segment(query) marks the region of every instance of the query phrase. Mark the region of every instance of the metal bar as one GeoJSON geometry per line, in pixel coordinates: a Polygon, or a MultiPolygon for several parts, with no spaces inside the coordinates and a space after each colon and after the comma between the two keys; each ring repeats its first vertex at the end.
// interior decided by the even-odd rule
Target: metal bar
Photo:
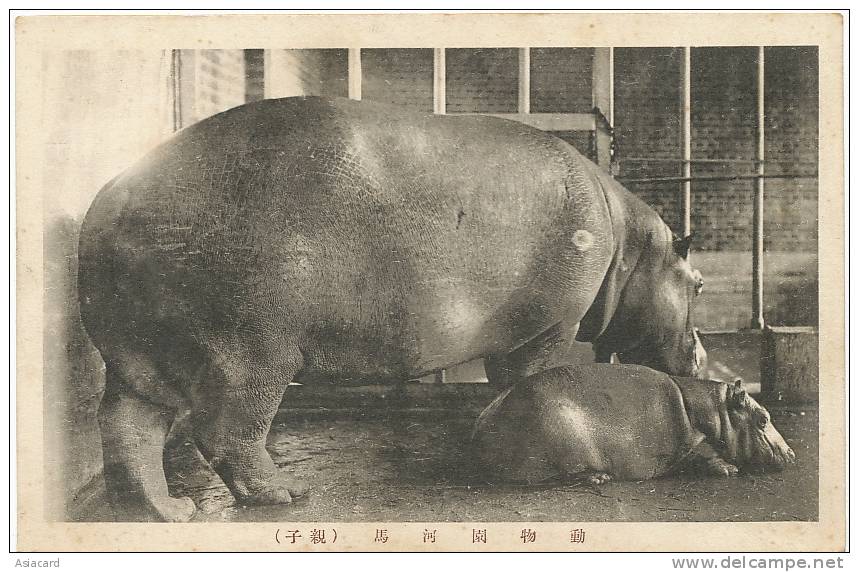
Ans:
{"type": "Polygon", "coordinates": [[[445,48],[434,48],[433,69],[433,111],[437,114],[446,114],[446,73],[445,48]]]}
{"type": "Polygon", "coordinates": [[[611,157],[612,129],[612,82],[611,77],[612,71],[611,52],[610,48],[593,48],[592,81],[592,106],[595,118],[595,125],[593,139],[595,147],[595,159],[598,164],[606,169],[610,169],[611,157]]]}
{"type": "Polygon", "coordinates": [[[610,46],[609,50],[608,63],[609,68],[608,75],[608,80],[609,84],[608,91],[609,104],[608,115],[609,122],[612,129],[614,128],[615,119],[614,114],[615,114],[614,105],[614,48],[610,46]]]}
{"type": "Polygon", "coordinates": [[[517,121],[545,131],[594,131],[596,122],[594,114],[588,113],[531,113],[527,114],[513,113],[457,113],[452,115],[484,115],[517,121]]]}
{"type": "Polygon", "coordinates": [[[692,187],[691,164],[691,47],[683,47],[684,53],[682,92],[681,115],[682,130],[683,176],[681,201],[683,217],[683,236],[689,236],[691,232],[691,193],[692,187]]]}
{"type": "Polygon", "coordinates": [[[759,46],[757,57],[757,104],[756,127],[756,161],[757,181],[753,206],[753,220],[752,285],[752,311],[751,328],[756,329],[763,329],[765,324],[763,314],[763,216],[765,181],[765,168],[764,164],[765,152],[765,75],[764,46],[759,46]]]}
{"type": "Polygon", "coordinates": [[[530,48],[519,48],[518,94],[518,112],[521,114],[530,114],[530,48]]]}
{"type": "MultiPolygon", "coordinates": [[[[435,48],[433,52],[433,113],[441,115],[446,114],[446,69],[445,48],[435,48]]],[[[443,384],[446,380],[446,369],[439,369],[434,371],[434,382],[437,384],[443,384]]]]}
{"type": "Polygon", "coordinates": [[[183,127],[182,114],[181,87],[181,75],[182,71],[180,50],[175,49],[170,52],[171,61],[170,65],[172,116],[172,129],[174,132],[179,130],[183,127]]]}
{"type": "MultiPolygon", "coordinates": [[[[720,159],[694,158],[689,160],[692,164],[704,163],[725,164],[747,164],[754,165],[759,162],[754,159],[720,159]]],[[[617,159],[618,162],[651,162],[680,163],[684,162],[684,159],[673,157],[625,157],[617,159]]],[[[781,165],[785,164],[806,166],[817,165],[813,162],[800,162],[785,160],[781,161],[777,160],[768,160],[763,163],[770,165],[781,165]]]]}
{"type": "MultiPolygon", "coordinates": [[[[740,175],[710,176],[701,176],[691,177],[691,181],[705,182],[722,181],[748,180],[771,179],[814,179],[818,178],[818,173],[811,173],[807,174],[789,174],[767,175],[754,174],[740,175]]],[[[666,177],[644,178],[628,178],[618,177],[617,180],[624,183],[635,183],[639,184],[654,183],[673,183],[686,181],[687,177],[666,177]]]]}
{"type": "Polygon", "coordinates": [[[347,73],[348,93],[349,100],[362,100],[362,80],[361,57],[360,48],[348,48],[348,69],[347,73]]]}

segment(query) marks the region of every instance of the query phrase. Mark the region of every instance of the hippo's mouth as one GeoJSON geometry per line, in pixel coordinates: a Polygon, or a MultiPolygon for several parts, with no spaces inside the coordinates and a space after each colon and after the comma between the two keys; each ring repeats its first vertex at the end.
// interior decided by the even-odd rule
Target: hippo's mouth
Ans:
{"type": "Polygon", "coordinates": [[[793,450],[789,446],[785,452],[770,445],[769,449],[754,457],[741,468],[743,472],[751,474],[761,474],[767,472],[782,472],[787,466],[795,464],[796,460],[796,456],[793,450]]]}

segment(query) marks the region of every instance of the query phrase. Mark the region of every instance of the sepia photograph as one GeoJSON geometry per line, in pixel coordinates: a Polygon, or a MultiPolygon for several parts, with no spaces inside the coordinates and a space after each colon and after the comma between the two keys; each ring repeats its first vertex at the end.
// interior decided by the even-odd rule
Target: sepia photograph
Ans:
{"type": "Polygon", "coordinates": [[[29,343],[17,376],[19,541],[35,549],[102,550],[133,530],[125,523],[148,523],[140,550],[726,550],[844,549],[845,448],[842,25],[839,14],[600,14],[409,15],[27,16],[17,19],[18,344],[29,343]],[[682,538],[688,522],[745,532],[746,540],[682,538]],[[652,538],[625,544],[615,523],[638,523],[652,538]],[[94,538],[35,534],[40,530],[103,530],[94,538]],[[169,522],[200,525],[177,538],[169,522]]]}

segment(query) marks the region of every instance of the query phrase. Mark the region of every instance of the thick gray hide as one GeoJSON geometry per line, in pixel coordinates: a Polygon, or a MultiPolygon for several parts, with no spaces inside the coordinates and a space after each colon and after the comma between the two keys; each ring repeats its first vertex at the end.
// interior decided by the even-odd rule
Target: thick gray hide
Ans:
{"type": "Polygon", "coordinates": [[[630,359],[680,374],[694,374],[701,360],[688,315],[695,284],[685,256],[674,253],[671,233],[657,215],[563,141],[518,123],[489,117],[447,117],[415,113],[384,105],[315,98],[293,98],[256,102],[215,116],[184,130],[109,183],[96,198],[84,222],[80,240],[79,293],[84,324],[107,364],[108,389],[100,411],[108,482],[128,518],[187,519],[189,503],[167,497],[160,464],[162,440],[177,405],[191,404],[198,446],[242,502],[286,502],[299,489],[280,483],[263,442],[288,381],[398,381],[483,356],[491,381],[503,384],[545,366],[568,347],[583,320],[579,337],[599,345],[602,354],[629,351],[630,359]]]}
{"type": "Polygon", "coordinates": [[[520,381],[504,392],[483,411],[476,422],[472,439],[474,454],[490,480],[535,483],[549,479],[585,475],[601,483],[611,478],[622,480],[645,480],[685,469],[694,469],[717,476],[737,475],[738,467],[753,469],[778,469],[795,461],[795,455],[769,420],[769,413],[739,387],[721,382],[675,377],[638,365],[590,364],[549,369],[520,381]]]}

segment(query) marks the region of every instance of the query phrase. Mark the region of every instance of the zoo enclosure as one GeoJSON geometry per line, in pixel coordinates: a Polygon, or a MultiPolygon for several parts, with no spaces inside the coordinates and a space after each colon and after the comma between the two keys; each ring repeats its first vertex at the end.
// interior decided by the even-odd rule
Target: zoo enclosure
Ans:
{"type": "MultiPolygon", "coordinates": [[[[684,164],[680,113],[685,50],[681,48],[532,48],[525,55],[530,66],[522,65],[522,49],[353,49],[351,83],[348,49],[268,50],[76,50],[46,54],[43,60],[44,93],[63,93],[43,109],[44,159],[40,177],[49,201],[45,201],[45,403],[62,404],[46,417],[47,459],[64,459],[52,474],[60,503],[101,472],[101,458],[96,412],[104,386],[103,363],[81,327],[77,308],[76,249],[79,224],[100,187],[178,129],[213,114],[253,100],[294,95],[348,96],[350,82],[354,95],[431,112],[520,114],[520,104],[530,113],[521,120],[546,122],[539,127],[574,130],[553,132],[610,169],[680,233],[683,228],[680,204],[684,184],[673,180],[690,172],[695,178],[690,213],[698,247],[731,254],[724,266],[741,268],[748,279],[753,190],[750,180],[710,181],[706,177],[758,175],[754,172],[728,173],[723,169],[755,164],[757,48],[691,48],[692,160],[684,164]]],[[[817,50],[813,47],[766,47],[766,177],[817,169],[817,50]]],[[[784,251],[793,272],[797,253],[815,261],[817,181],[767,178],[764,235],[768,273],[773,269],[771,250],[784,251]]],[[[462,411],[470,403],[480,406],[491,393],[485,383],[407,385],[400,405],[462,411]]],[[[725,288],[733,298],[713,304],[718,320],[733,311],[737,319],[719,326],[734,348],[750,349],[748,363],[760,373],[758,350],[765,331],[747,329],[749,288],[729,282],[725,288]]],[[[315,394],[309,385],[290,396],[290,406],[341,408],[364,397],[334,394],[328,388],[315,394]]],[[[695,252],[696,263],[708,271],[706,303],[716,289],[709,252],[695,252]]],[[[363,395],[381,409],[393,406],[390,388],[363,395]]],[[[713,357],[719,338],[704,337],[713,357]]],[[[786,312],[804,311],[804,306],[790,306],[786,312]]]]}
{"type": "MultiPolygon", "coordinates": [[[[625,154],[627,144],[617,145],[615,113],[616,81],[623,82],[630,69],[615,70],[615,48],[496,48],[478,51],[461,48],[393,49],[221,50],[175,50],[171,54],[174,110],[173,129],[177,129],[214,112],[248,100],[295,95],[330,95],[390,102],[440,114],[480,113],[511,119],[557,134],[614,174],[623,183],[652,204],[654,193],[646,188],[657,189],[659,203],[672,194],[680,209],[676,214],[654,206],[679,235],[693,232],[694,186],[717,182],[733,183],[738,189],[743,182],[754,182],[748,235],[751,239],[751,316],[748,322],[753,330],[764,329],[764,200],[767,181],[816,180],[816,161],[767,157],[766,52],[774,48],[669,48],[670,53],[652,54],[675,68],[680,97],[663,97],[662,106],[677,108],[679,153],[625,154]],[[744,50],[755,68],[744,89],[754,96],[752,127],[734,135],[736,140],[745,140],[747,148],[728,157],[693,157],[693,96],[694,82],[693,53],[699,58],[698,71],[714,61],[706,50],[744,50]],[[697,166],[718,170],[715,174],[694,172],[697,166]],[[563,94],[551,93],[557,81],[563,94]],[[565,58],[567,70],[556,63],[565,58]],[[661,165],[656,170],[639,167],[661,165]],[[680,166],[679,174],[669,168],[680,166]],[[745,172],[733,172],[743,165],[745,172]]],[[[623,48],[622,56],[637,49],[623,48]]],[[[436,380],[444,380],[444,372],[437,373],[436,380]]]]}

